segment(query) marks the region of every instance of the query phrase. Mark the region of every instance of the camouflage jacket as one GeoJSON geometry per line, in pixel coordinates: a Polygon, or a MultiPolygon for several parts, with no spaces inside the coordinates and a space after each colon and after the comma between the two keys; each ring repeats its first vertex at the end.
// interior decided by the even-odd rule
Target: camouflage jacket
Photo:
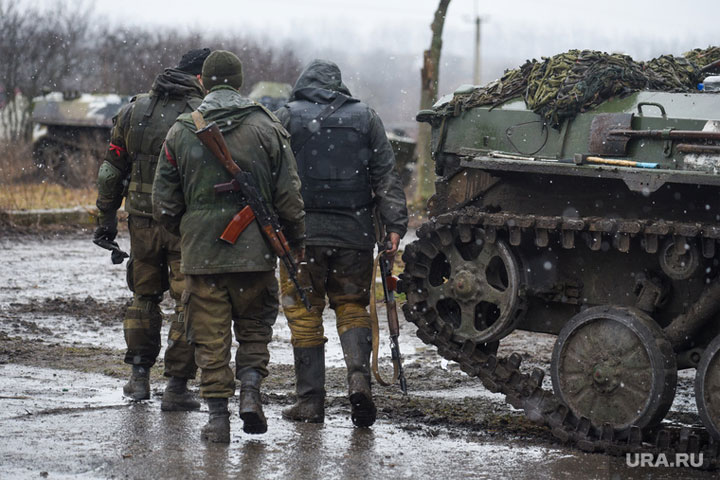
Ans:
{"type": "Polygon", "coordinates": [[[130,214],[152,218],[151,190],[157,162],[165,136],[179,114],[192,111],[200,105],[204,92],[195,76],[173,69],[166,69],[163,73],[157,76],[149,93],[137,95],[129,104],[121,108],[114,121],[109,148],[98,175],[98,193],[97,204],[101,216],[114,215],[121,205],[123,197],[127,195],[125,208],[130,214]]]}
{"type": "MultiPolygon", "coordinates": [[[[363,127],[363,149],[355,154],[370,152],[366,163],[369,190],[387,232],[396,232],[402,237],[407,232],[408,218],[406,201],[400,178],[395,168],[394,153],[386,135],[382,121],[374,110],[352,97],[338,112],[342,112],[344,108],[366,108],[364,117],[368,117],[367,128],[363,127]]],[[[307,244],[359,249],[373,249],[375,244],[372,205],[365,208],[336,208],[308,209],[306,216],[307,244]]],[[[291,118],[294,113],[312,109],[317,104],[331,104],[338,93],[350,96],[350,92],[342,82],[338,67],[330,62],[315,60],[302,72],[295,85],[288,104],[274,113],[296,139],[297,133],[291,125],[298,125],[291,118]]],[[[327,145],[327,149],[342,149],[334,140],[327,145]]],[[[331,170],[342,166],[330,166],[331,170]]],[[[306,198],[306,203],[310,204],[310,199],[306,198]]],[[[319,154],[313,150],[312,155],[319,154]]]]}
{"type": "MultiPolygon", "coordinates": [[[[217,240],[231,220],[244,204],[239,193],[227,192],[215,194],[214,185],[231,181],[231,175],[195,135],[196,128],[190,114],[182,114],[168,133],[164,149],[160,156],[153,188],[154,217],[168,229],[181,234],[182,271],[187,274],[211,274],[250,271],[267,271],[275,268],[276,258],[263,236],[257,222],[253,221],[233,245],[217,240]]],[[[252,174],[267,206],[276,213],[291,247],[296,248],[304,245],[304,213],[299,180],[288,140],[288,134],[275,117],[261,106],[243,97],[233,88],[218,85],[212,89],[198,109],[208,122],[216,122],[220,128],[233,158],[241,169],[252,174]]]]}

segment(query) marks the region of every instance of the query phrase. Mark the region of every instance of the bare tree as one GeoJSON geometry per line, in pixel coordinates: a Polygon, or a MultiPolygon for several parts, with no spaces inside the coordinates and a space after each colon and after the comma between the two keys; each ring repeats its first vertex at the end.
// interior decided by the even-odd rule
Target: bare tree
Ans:
{"type": "Polygon", "coordinates": [[[243,90],[249,90],[256,81],[269,80],[293,83],[301,68],[300,61],[291,48],[269,46],[255,39],[229,36],[209,37],[199,32],[181,33],[171,29],[151,30],[137,27],[131,30],[99,31],[92,34],[94,46],[84,58],[83,70],[85,74],[81,79],[79,87],[83,91],[133,94],[149,90],[156,75],[166,68],[176,66],[183,54],[191,49],[207,47],[213,49],[225,49],[235,52],[243,63],[245,80],[243,90]]]}
{"type": "Polygon", "coordinates": [[[28,100],[23,105],[21,98],[30,99],[39,94],[44,86],[57,87],[74,72],[79,62],[78,49],[84,42],[89,24],[88,20],[89,10],[83,6],[70,12],[59,3],[48,9],[43,10],[33,7],[21,9],[20,4],[11,0],[0,0],[0,64],[0,85],[5,91],[9,110],[2,116],[3,128],[7,137],[13,141],[25,139],[29,136],[30,129],[29,120],[32,106],[28,100]]]}
{"type": "Polygon", "coordinates": [[[84,5],[68,10],[59,0],[45,8],[37,7],[34,3],[0,0],[0,96],[0,106],[6,105],[0,119],[0,127],[9,141],[28,140],[31,132],[30,120],[32,105],[30,101],[44,90],[73,90],[91,92],[133,94],[150,90],[154,77],[166,68],[176,66],[183,53],[194,48],[228,49],[234,52],[244,61],[245,93],[259,80],[269,80],[293,83],[301,70],[301,62],[291,48],[271,46],[261,40],[237,36],[209,36],[196,32],[184,33],[171,28],[157,29],[134,27],[130,29],[92,28],[92,25],[104,24],[84,5]]]}
{"type": "MultiPolygon", "coordinates": [[[[430,48],[424,51],[423,58],[423,66],[421,70],[421,88],[420,109],[430,109],[437,99],[440,62],[442,44],[442,35],[446,13],[451,0],[440,0],[431,25],[432,36],[430,48]]],[[[431,157],[430,144],[431,130],[428,124],[424,123],[419,125],[416,149],[417,164],[414,203],[419,204],[428,198],[434,192],[433,177],[433,165],[431,157]]]]}

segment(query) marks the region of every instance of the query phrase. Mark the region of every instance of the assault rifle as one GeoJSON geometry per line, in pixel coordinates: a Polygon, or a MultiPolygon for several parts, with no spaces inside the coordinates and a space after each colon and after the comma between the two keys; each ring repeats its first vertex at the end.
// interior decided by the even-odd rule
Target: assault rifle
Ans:
{"type": "MultiPolygon", "coordinates": [[[[377,241],[379,263],[383,288],[384,300],[386,307],[390,339],[391,357],[394,369],[394,376],[393,380],[398,380],[402,393],[407,395],[407,384],[402,364],[399,343],[399,322],[396,303],[394,293],[397,288],[397,279],[392,274],[392,270],[391,261],[386,257],[385,252],[390,246],[390,243],[385,241],[385,233],[380,218],[379,212],[376,209],[374,217],[377,241]]],[[[375,302],[374,297],[370,301],[375,302]]]]}
{"type": "Polygon", "coordinates": [[[215,192],[238,191],[243,195],[247,205],[236,214],[227,226],[220,239],[230,244],[234,244],[240,234],[253,220],[257,221],[263,234],[276,254],[281,260],[303,303],[309,312],[311,308],[310,301],[298,281],[298,267],[276,217],[267,207],[251,173],[244,171],[234,162],[220,130],[215,122],[207,123],[200,112],[194,111],[192,117],[198,130],[195,133],[201,141],[220,161],[225,168],[233,177],[231,182],[215,185],[215,192]]]}

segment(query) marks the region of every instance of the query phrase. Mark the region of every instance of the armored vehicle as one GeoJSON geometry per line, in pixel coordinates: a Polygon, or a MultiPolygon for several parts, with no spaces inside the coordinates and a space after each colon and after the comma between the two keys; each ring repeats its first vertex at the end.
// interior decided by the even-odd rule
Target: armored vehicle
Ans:
{"type": "Polygon", "coordinates": [[[73,186],[77,186],[89,183],[96,177],[97,170],[109,141],[113,117],[130,98],[112,94],[81,94],[77,92],[51,92],[33,100],[32,120],[34,125],[33,140],[33,156],[36,165],[47,173],[51,178],[73,186]]]}
{"type": "Polygon", "coordinates": [[[704,454],[705,467],[717,467],[720,436],[720,247],[720,94],[641,90],[614,95],[583,108],[565,118],[531,110],[522,94],[490,104],[471,101],[488,90],[467,86],[440,100],[433,109],[419,112],[417,119],[432,124],[432,151],[437,173],[436,194],[427,202],[431,219],[417,230],[418,239],[405,249],[401,288],[408,297],[403,311],[423,341],[436,346],[440,355],[458,362],[466,373],[479,377],[489,390],[505,394],[507,401],[538,423],[547,425],[558,438],[590,451],[704,454]],[[535,355],[531,350],[500,358],[497,354],[499,342],[516,329],[557,335],[549,369],[551,380],[543,382],[545,369],[521,369],[521,359],[535,355]],[[694,389],[701,425],[680,427],[664,419],[675,397],[678,369],[697,369],[694,389]]]}
{"type": "Polygon", "coordinates": [[[261,104],[271,111],[276,111],[286,103],[292,91],[292,86],[286,83],[266,81],[261,81],[254,84],[247,97],[261,104]]]}

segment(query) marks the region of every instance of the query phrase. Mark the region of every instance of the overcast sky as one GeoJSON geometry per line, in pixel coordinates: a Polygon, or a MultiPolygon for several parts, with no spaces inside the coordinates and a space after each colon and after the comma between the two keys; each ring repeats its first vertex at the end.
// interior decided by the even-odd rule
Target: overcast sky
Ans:
{"type": "MultiPolygon", "coordinates": [[[[664,0],[530,0],[498,1],[455,0],[450,3],[445,30],[446,53],[472,57],[473,29],[472,19],[476,10],[483,18],[483,57],[508,56],[513,59],[550,55],[572,48],[587,48],[628,53],[639,59],[647,59],[661,52],[679,54],[689,49],[719,43],[720,2],[711,0],[703,2],[684,2],[664,0]]],[[[213,0],[207,1],[95,0],[96,11],[123,25],[135,23],[173,25],[191,29],[233,31],[258,35],[273,40],[302,44],[304,51],[323,50],[329,47],[365,51],[380,47],[391,53],[421,53],[429,42],[429,25],[438,2],[434,0],[213,0]]]]}
{"type": "MultiPolygon", "coordinates": [[[[206,1],[84,0],[94,5],[94,11],[114,25],[131,28],[135,24],[247,35],[280,44],[290,44],[303,62],[319,57],[334,60],[341,66],[346,82],[353,90],[382,108],[389,103],[377,96],[384,95],[407,98],[400,107],[394,105],[381,113],[412,123],[416,109],[422,51],[429,46],[431,21],[439,0],[212,0],[206,1]]],[[[637,60],[646,60],[665,53],[679,55],[691,49],[720,44],[720,0],[693,3],[665,0],[530,0],[496,1],[451,0],[444,31],[443,65],[441,69],[440,92],[447,93],[472,80],[475,14],[482,16],[481,84],[500,77],[505,69],[518,67],[527,59],[553,55],[574,48],[627,53],[637,60]]]]}

